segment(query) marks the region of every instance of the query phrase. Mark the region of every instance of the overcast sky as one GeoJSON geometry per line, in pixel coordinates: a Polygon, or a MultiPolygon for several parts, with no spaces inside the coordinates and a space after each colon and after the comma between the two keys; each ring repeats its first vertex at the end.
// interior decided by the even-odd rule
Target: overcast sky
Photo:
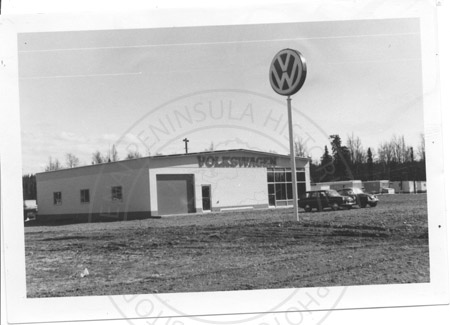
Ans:
{"type": "Polygon", "coordinates": [[[189,138],[189,151],[202,151],[213,142],[216,149],[246,148],[288,154],[287,128],[283,127],[287,117],[284,99],[271,89],[268,77],[270,63],[274,55],[283,48],[298,49],[306,57],[308,72],[304,86],[293,98],[296,137],[308,140],[312,157],[318,160],[330,134],[339,134],[344,142],[351,133],[360,138],[364,147],[375,147],[395,135],[404,135],[407,144],[417,147],[423,128],[422,82],[420,40],[418,20],[412,19],[305,23],[237,26],[177,28],[21,34],[18,39],[19,51],[20,99],[24,173],[42,171],[50,156],[64,162],[64,154],[70,152],[79,157],[82,163],[89,164],[94,150],[105,152],[115,143],[122,158],[130,148],[137,148],[142,154],[159,152],[165,154],[185,152],[183,138],[189,138]]]}

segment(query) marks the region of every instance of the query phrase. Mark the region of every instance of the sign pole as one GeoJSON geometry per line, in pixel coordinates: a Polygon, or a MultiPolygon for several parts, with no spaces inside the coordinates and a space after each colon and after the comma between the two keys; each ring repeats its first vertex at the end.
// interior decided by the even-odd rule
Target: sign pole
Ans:
{"type": "Polygon", "coordinates": [[[298,202],[297,179],[296,161],[295,154],[292,117],[291,96],[299,91],[305,81],[307,72],[305,59],[299,51],[291,49],[283,49],[276,54],[273,59],[270,67],[269,76],[270,83],[273,90],[280,95],[287,96],[288,121],[289,127],[290,156],[291,160],[292,185],[293,205],[295,218],[299,223],[298,202]]]}
{"type": "Polygon", "coordinates": [[[288,117],[289,131],[290,151],[291,161],[292,183],[293,204],[294,210],[294,215],[299,222],[298,205],[297,181],[296,165],[295,152],[293,134],[292,112],[291,103],[291,97],[288,95],[287,100],[288,117]]]}

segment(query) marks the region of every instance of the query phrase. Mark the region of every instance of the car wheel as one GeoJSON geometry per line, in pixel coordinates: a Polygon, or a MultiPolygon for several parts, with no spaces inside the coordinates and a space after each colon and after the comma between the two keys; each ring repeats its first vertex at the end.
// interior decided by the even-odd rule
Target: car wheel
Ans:
{"type": "Polygon", "coordinates": [[[306,213],[307,212],[311,212],[312,211],[312,207],[309,205],[305,205],[304,209],[306,213]]]}
{"type": "Polygon", "coordinates": [[[337,203],[333,203],[331,206],[331,208],[335,211],[337,211],[339,209],[339,205],[337,203]]]}
{"type": "Polygon", "coordinates": [[[377,203],[372,203],[371,202],[370,207],[376,207],[377,205],[377,203]]]}

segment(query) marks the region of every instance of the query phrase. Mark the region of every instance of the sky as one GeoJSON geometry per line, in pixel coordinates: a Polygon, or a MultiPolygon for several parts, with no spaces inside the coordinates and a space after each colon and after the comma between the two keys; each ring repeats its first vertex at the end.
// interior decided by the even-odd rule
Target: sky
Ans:
{"type": "Polygon", "coordinates": [[[272,90],[269,81],[269,69],[273,56],[283,48],[298,49],[307,60],[307,76],[303,87],[292,98],[295,137],[305,142],[313,159],[319,159],[330,135],[339,133],[344,143],[351,134],[360,138],[363,146],[377,148],[381,142],[390,140],[394,135],[404,135],[407,144],[416,148],[423,132],[423,104],[421,50],[418,19],[397,19],[393,20],[366,20],[232,26],[223,26],[39,33],[20,34],[18,39],[19,53],[19,82],[22,138],[23,174],[43,171],[50,157],[64,162],[66,153],[73,153],[84,164],[90,164],[92,153],[97,150],[104,153],[114,144],[123,158],[129,150],[138,150],[142,155],[184,153],[184,138],[189,139],[189,152],[203,151],[213,143],[215,149],[245,148],[289,154],[286,100],[272,90]]]}

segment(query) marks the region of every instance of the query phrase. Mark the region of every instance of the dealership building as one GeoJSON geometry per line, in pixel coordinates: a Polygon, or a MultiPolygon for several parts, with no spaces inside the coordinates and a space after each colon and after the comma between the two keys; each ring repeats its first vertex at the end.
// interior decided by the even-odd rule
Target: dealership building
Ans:
{"type": "MultiPolygon", "coordinates": [[[[113,219],[121,220],[218,211],[293,206],[290,156],[242,149],[146,157],[40,173],[36,174],[38,215],[38,220],[74,220],[87,222],[96,220],[113,219]]],[[[309,159],[297,157],[296,161],[297,167],[297,185],[299,196],[310,189],[309,159]]]]}

